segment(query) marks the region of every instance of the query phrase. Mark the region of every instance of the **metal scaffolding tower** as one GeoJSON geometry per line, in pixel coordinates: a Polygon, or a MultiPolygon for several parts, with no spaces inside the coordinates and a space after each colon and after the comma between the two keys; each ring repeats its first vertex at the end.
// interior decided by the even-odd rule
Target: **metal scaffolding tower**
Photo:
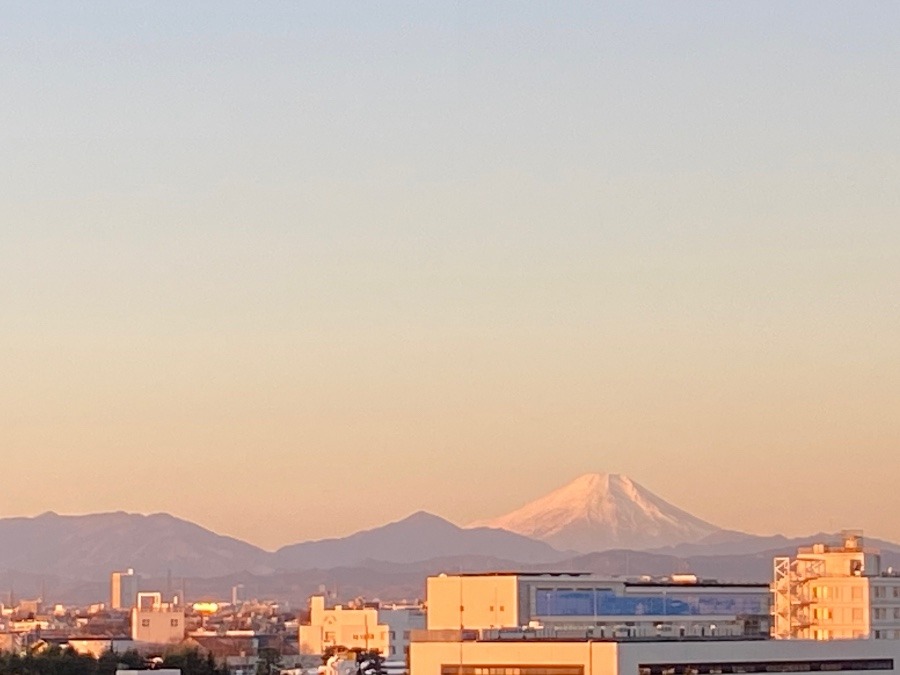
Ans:
{"type": "Polygon", "coordinates": [[[810,582],[825,574],[825,562],[821,560],[800,560],[787,557],[775,557],[773,567],[772,637],[776,639],[790,639],[795,638],[810,639],[809,630],[811,623],[811,605],[815,600],[812,595],[810,582]]]}

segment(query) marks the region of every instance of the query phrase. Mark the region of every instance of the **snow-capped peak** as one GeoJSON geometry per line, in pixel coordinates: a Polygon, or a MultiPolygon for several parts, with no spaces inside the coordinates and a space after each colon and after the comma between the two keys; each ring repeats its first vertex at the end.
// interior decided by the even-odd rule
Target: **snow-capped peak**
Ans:
{"type": "Polygon", "coordinates": [[[626,476],[618,474],[590,473],[579,477],[570,483],[508,514],[471,525],[500,528],[545,541],[559,548],[588,552],[614,548],[632,548],[637,549],[671,545],[699,539],[720,529],[666,502],[626,476]]]}

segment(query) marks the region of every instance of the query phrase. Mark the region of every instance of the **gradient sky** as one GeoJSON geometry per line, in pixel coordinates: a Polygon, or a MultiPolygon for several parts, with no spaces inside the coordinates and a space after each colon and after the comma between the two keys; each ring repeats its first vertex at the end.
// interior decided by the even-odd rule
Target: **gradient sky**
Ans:
{"type": "Polygon", "coordinates": [[[750,532],[798,534],[852,527],[900,542],[900,40],[897,2],[545,2],[117,2],[5,2],[0,7],[0,436],[3,481],[0,516],[121,510],[171,513],[267,547],[354,531],[425,509],[461,523],[507,511],[588,471],[621,472],[702,519],[750,532]]]}

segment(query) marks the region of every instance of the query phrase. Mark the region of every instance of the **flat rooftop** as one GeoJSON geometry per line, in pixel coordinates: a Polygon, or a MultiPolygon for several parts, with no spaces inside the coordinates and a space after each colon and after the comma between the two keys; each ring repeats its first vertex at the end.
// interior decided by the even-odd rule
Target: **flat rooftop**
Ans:
{"type": "Polygon", "coordinates": [[[700,587],[768,589],[770,585],[766,582],[737,582],[699,579],[695,580],[676,580],[663,578],[655,579],[644,579],[632,577],[626,577],[604,576],[589,572],[573,571],[510,571],[468,572],[449,572],[431,576],[446,577],[518,577],[530,579],[592,579],[602,582],[620,583],[630,587],[700,587]]]}

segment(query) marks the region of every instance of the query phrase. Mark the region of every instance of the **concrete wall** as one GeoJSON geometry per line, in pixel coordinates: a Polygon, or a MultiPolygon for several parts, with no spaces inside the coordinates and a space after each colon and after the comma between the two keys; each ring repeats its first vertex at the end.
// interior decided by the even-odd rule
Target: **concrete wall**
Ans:
{"type": "Polygon", "coordinates": [[[441,630],[465,628],[473,629],[515,627],[520,625],[518,594],[518,577],[510,575],[457,576],[441,575],[427,579],[427,596],[428,600],[427,623],[428,630],[441,630]]]}
{"type": "Polygon", "coordinates": [[[133,607],[131,618],[131,636],[134,641],[164,644],[182,641],[185,635],[185,616],[183,610],[166,608],[143,610],[133,607]]]}
{"type": "Polygon", "coordinates": [[[787,669],[768,664],[769,672],[796,672],[793,662],[866,659],[885,659],[893,661],[892,667],[885,670],[841,670],[841,675],[900,675],[900,642],[859,640],[849,641],[754,640],[750,641],[659,641],[655,642],[529,641],[412,642],[410,675],[441,675],[441,666],[491,666],[511,668],[530,666],[575,666],[581,668],[583,675],[642,675],[648,665],[673,664],[700,665],[706,663],[789,662],[787,669]]]}

